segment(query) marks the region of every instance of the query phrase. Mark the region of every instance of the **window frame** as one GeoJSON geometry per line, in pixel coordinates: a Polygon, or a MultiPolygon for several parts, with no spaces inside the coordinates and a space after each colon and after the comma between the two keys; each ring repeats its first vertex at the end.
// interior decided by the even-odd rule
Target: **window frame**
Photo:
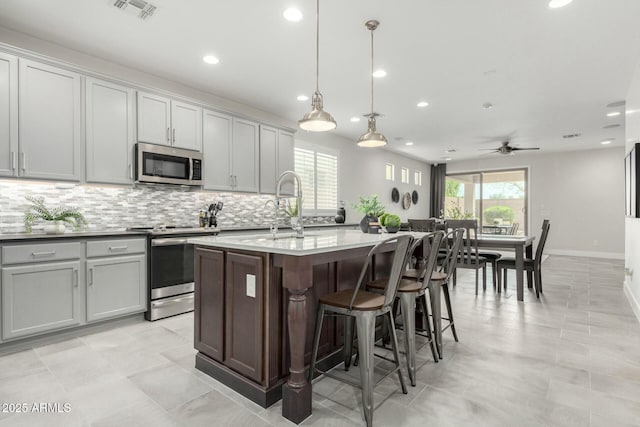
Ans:
{"type": "MultiPolygon", "coordinates": [[[[303,209],[302,215],[307,217],[314,216],[335,216],[341,199],[341,182],[340,178],[341,166],[341,161],[340,150],[334,149],[300,140],[296,140],[294,147],[294,172],[295,170],[295,149],[298,148],[315,152],[314,153],[314,194],[313,209],[303,209]],[[317,153],[336,157],[337,162],[336,167],[336,207],[329,209],[317,209],[317,182],[317,153]]],[[[303,199],[306,197],[303,193],[303,199]]]]}

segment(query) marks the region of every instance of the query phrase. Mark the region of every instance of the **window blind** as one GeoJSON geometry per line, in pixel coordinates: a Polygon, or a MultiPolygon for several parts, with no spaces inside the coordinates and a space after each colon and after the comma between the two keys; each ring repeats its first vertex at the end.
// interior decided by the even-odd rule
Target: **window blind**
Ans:
{"type": "Polygon", "coordinates": [[[316,214],[320,214],[329,212],[333,213],[337,207],[338,201],[338,156],[327,153],[320,152],[310,149],[295,147],[294,152],[295,171],[300,177],[302,184],[303,197],[304,199],[303,206],[305,213],[316,214]]]}

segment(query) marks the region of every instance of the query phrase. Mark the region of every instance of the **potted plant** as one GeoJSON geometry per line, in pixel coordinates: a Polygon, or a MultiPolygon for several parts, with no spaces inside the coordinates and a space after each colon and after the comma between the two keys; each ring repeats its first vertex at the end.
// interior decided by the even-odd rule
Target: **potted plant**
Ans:
{"type": "Polygon", "coordinates": [[[65,223],[74,227],[74,229],[78,229],[87,223],[83,215],[74,207],[58,207],[51,209],[47,208],[44,204],[44,198],[40,197],[26,196],[25,198],[31,203],[25,213],[24,222],[26,231],[31,233],[33,224],[40,220],[45,221],[44,230],[46,234],[61,234],[65,232],[65,223]]]}
{"type": "Polygon", "coordinates": [[[298,200],[296,197],[294,204],[292,205],[288,199],[284,208],[284,210],[285,214],[289,217],[290,223],[293,229],[294,228],[298,225],[298,216],[299,212],[298,211],[300,207],[298,205],[298,200]]]}
{"type": "Polygon", "coordinates": [[[398,215],[386,213],[379,217],[380,224],[385,232],[389,233],[396,233],[400,230],[401,220],[398,215]]]}
{"type": "Polygon", "coordinates": [[[360,223],[361,232],[368,233],[370,223],[376,223],[378,219],[384,212],[385,207],[378,201],[378,195],[375,194],[368,198],[359,196],[359,204],[352,204],[352,207],[364,214],[364,217],[360,223]]]}

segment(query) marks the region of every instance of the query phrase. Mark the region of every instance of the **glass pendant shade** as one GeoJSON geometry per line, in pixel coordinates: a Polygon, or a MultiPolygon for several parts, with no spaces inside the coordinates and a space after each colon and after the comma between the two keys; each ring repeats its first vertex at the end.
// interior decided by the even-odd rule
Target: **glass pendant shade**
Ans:
{"type": "Polygon", "coordinates": [[[368,124],[368,130],[358,138],[357,145],[361,147],[372,148],[384,146],[387,144],[387,140],[385,136],[376,130],[376,123],[375,118],[373,115],[369,117],[368,124]]]}
{"type": "Polygon", "coordinates": [[[313,96],[312,101],[312,111],[304,115],[304,117],[298,122],[301,129],[309,131],[318,132],[333,130],[337,127],[337,123],[330,113],[323,110],[323,99],[322,94],[318,91],[316,91],[313,96]]]}

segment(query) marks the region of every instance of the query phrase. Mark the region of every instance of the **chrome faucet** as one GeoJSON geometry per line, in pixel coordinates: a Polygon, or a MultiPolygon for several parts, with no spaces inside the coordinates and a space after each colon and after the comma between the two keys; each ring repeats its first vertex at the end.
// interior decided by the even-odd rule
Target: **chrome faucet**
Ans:
{"type": "Polygon", "coordinates": [[[264,210],[271,202],[274,206],[274,212],[273,221],[270,226],[270,231],[272,235],[274,240],[277,239],[278,227],[278,218],[279,200],[277,196],[275,200],[267,200],[264,205],[263,208],[262,222],[264,222],[264,216],[265,218],[264,210]]]}
{"type": "MultiPolygon", "coordinates": [[[[289,170],[285,171],[279,176],[276,187],[276,205],[280,198],[280,191],[282,183],[286,178],[290,175],[294,177],[297,184],[297,192],[296,196],[298,209],[298,223],[292,228],[297,231],[296,238],[303,238],[304,236],[303,224],[302,215],[302,187],[300,177],[294,172],[289,170]]],[[[277,232],[277,226],[276,228],[276,234],[277,232]]]]}

